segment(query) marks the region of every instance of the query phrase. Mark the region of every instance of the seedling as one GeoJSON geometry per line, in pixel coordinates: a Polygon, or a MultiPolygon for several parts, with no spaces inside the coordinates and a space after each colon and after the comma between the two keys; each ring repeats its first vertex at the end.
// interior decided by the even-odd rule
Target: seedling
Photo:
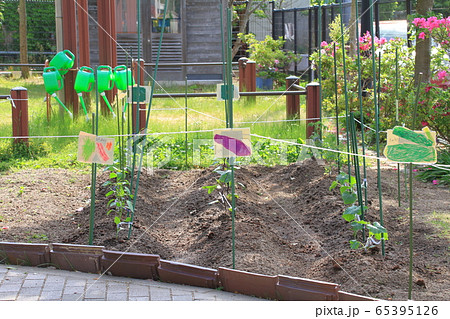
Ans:
{"type": "Polygon", "coordinates": [[[331,190],[339,186],[341,196],[345,205],[351,205],[345,209],[342,216],[346,221],[350,223],[354,235],[354,239],[350,241],[350,248],[355,249],[363,248],[366,250],[375,246],[381,244],[382,240],[388,240],[388,234],[386,228],[377,222],[371,223],[362,219],[363,213],[368,210],[366,206],[358,206],[354,204],[357,200],[356,181],[354,177],[344,173],[340,173],[331,185],[329,189],[331,190]],[[357,239],[359,231],[363,231],[368,234],[365,243],[363,243],[357,239]]]}
{"type": "MultiPolygon", "coordinates": [[[[232,179],[231,170],[224,164],[222,164],[213,171],[221,176],[216,180],[216,184],[201,187],[204,189],[207,189],[209,195],[218,189],[219,195],[219,201],[222,202],[231,212],[232,208],[231,202],[232,196],[230,190],[230,184],[232,179]]],[[[238,198],[238,195],[234,194],[235,198],[238,198]]]]}
{"type": "Polygon", "coordinates": [[[108,216],[112,212],[114,212],[114,222],[116,225],[117,234],[121,230],[123,225],[127,225],[131,228],[131,217],[129,217],[129,213],[133,211],[132,195],[129,187],[130,183],[127,178],[128,172],[126,169],[120,171],[114,166],[110,166],[106,169],[110,171],[109,180],[104,183],[102,186],[109,187],[110,191],[106,193],[105,197],[113,197],[107,202],[107,207],[110,208],[107,213],[108,216]]]}

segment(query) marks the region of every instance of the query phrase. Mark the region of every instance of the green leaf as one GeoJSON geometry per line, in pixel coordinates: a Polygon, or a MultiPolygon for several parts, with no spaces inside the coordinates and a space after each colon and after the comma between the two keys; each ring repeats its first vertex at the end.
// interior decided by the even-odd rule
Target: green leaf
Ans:
{"type": "Polygon", "coordinates": [[[219,186],[217,185],[211,185],[209,186],[203,186],[202,189],[206,189],[208,190],[208,194],[210,194],[219,186]]]}
{"type": "Polygon", "coordinates": [[[126,203],[127,201],[127,207],[131,210],[129,211],[134,212],[134,210],[133,203],[131,201],[127,200],[126,203]]]}
{"type": "Polygon", "coordinates": [[[226,184],[230,182],[231,182],[232,178],[231,174],[231,170],[228,170],[222,174],[221,175],[221,176],[218,181],[222,183],[226,184]]]}
{"type": "Polygon", "coordinates": [[[387,230],[377,222],[372,223],[374,224],[368,224],[367,227],[372,234],[376,234],[387,233],[387,230]]]}
{"type": "Polygon", "coordinates": [[[344,173],[340,173],[336,178],[337,181],[342,184],[348,181],[348,174],[344,173]]]}
{"type": "Polygon", "coordinates": [[[351,225],[352,229],[355,233],[359,231],[363,230],[364,226],[365,225],[360,222],[362,221],[354,221],[350,223],[352,224],[351,225]]]}
{"type": "Polygon", "coordinates": [[[350,240],[350,245],[351,249],[358,249],[364,245],[360,242],[356,240],[350,240]]]}
{"type": "Polygon", "coordinates": [[[334,189],[338,184],[338,182],[337,181],[333,181],[330,187],[329,188],[330,191],[334,189]]]}
{"type": "Polygon", "coordinates": [[[346,185],[340,187],[340,193],[343,194],[344,192],[348,192],[350,190],[351,192],[352,188],[349,186],[344,186],[346,185]]]}
{"type": "Polygon", "coordinates": [[[105,197],[108,197],[114,194],[114,191],[112,190],[110,191],[107,193],[106,193],[105,197]]]}
{"type": "Polygon", "coordinates": [[[131,222],[131,217],[127,217],[125,220],[125,222],[131,222]]]}
{"type": "Polygon", "coordinates": [[[117,215],[114,219],[115,224],[118,225],[121,221],[119,217],[117,215]]]}
{"type": "Polygon", "coordinates": [[[109,177],[110,179],[115,178],[117,177],[117,173],[113,172],[111,173],[110,173],[109,177]]]}
{"type": "Polygon", "coordinates": [[[349,184],[352,186],[356,184],[356,178],[352,176],[351,175],[349,184]]]}
{"type": "Polygon", "coordinates": [[[342,193],[342,197],[344,204],[348,205],[352,204],[356,201],[357,197],[357,196],[354,192],[350,192],[346,191],[347,192],[342,193]]]}

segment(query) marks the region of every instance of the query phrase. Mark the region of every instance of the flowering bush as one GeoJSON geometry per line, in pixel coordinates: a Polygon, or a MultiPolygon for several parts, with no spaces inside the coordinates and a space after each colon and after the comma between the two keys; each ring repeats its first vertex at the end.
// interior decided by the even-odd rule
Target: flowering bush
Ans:
{"type": "MultiPolygon", "coordinates": [[[[376,84],[380,118],[380,130],[389,129],[396,125],[405,125],[412,128],[413,111],[416,100],[416,88],[414,82],[414,47],[408,48],[404,39],[394,39],[388,40],[375,37],[376,84]],[[398,70],[398,81],[396,81],[396,70],[398,70]]],[[[422,85],[419,96],[418,121],[436,131],[441,138],[450,141],[450,116],[449,112],[450,96],[450,72],[449,65],[450,45],[445,41],[450,41],[449,28],[450,19],[446,19],[418,19],[414,20],[419,27],[418,32],[424,36],[431,36],[440,45],[432,49],[431,69],[433,77],[428,85],[422,85]]],[[[324,113],[333,116],[337,104],[340,115],[345,111],[344,78],[342,45],[338,25],[335,21],[330,25],[330,33],[331,42],[321,42],[320,52],[322,87],[322,104],[324,113]],[[335,80],[334,64],[336,59],[337,69],[336,74],[337,84],[335,80]],[[335,91],[335,83],[337,87],[337,102],[335,91]],[[337,29],[339,32],[331,32],[337,29]]],[[[369,32],[364,35],[358,39],[358,47],[360,54],[361,82],[364,92],[362,101],[363,115],[367,120],[369,126],[375,115],[372,80],[373,76],[372,53],[372,38],[369,32]]],[[[347,91],[350,111],[359,111],[361,106],[358,97],[358,62],[357,55],[350,55],[347,49],[347,44],[345,41],[345,52],[347,91]]],[[[310,57],[316,70],[319,65],[319,50],[310,57]]]]}
{"type": "Polygon", "coordinates": [[[264,78],[271,78],[279,82],[284,83],[285,79],[290,67],[292,64],[300,61],[300,56],[291,52],[283,51],[282,49],[285,42],[281,37],[278,40],[274,39],[270,36],[266,36],[265,40],[261,41],[257,41],[254,34],[241,34],[237,35],[241,38],[244,43],[248,45],[247,51],[250,59],[256,62],[256,76],[264,78]]]}
{"type": "MultiPolygon", "coordinates": [[[[396,92],[398,92],[398,113],[401,123],[409,124],[411,109],[409,101],[414,100],[414,95],[407,92],[413,85],[412,79],[414,72],[414,66],[413,51],[406,46],[406,40],[396,39],[388,41],[384,38],[375,37],[374,42],[376,49],[375,59],[376,63],[377,93],[380,115],[380,129],[392,128],[396,124],[396,92]],[[396,66],[398,60],[398,90],[396,90],[396,66]]],[[[339,113],[343,114],[345,106],[343,58],[342,45],[340,39],[331,37],[331,42],[321,42],[321,66],[323,109],[329,115],[334,115],[337,103],[339,113]],[[336,59],[336,81],[334,69],[335,57],[336,59]],[[335,83],[337,87],[337,102],[335,91],[335,83]]],[[[374,120],[375,114],[372,80],[373,76],[372,55],[372,38],[368,32],[358,39],[358,47],[360,54],[361,86],[364,91],[362,102],[363,115],[368,125],[374,120]]],[[[347,94],[349,105],[349,111],[360,112],[360,102],[358,96],[358,62],[357,55],[351,56],[347,50],[346,44],[345,58],[346,66],[347,94]]],[[[311,57],[314,67],[318,69],[319,52],[314,52],[311,57]]]]}
{"type": "Polygon", "coordinates": [[[450,142],[450,47],[450,17],[440,19],[434,16],[426,18],[415,18],[412,23],[414,25],[413,34],[418,36],[419,39],[431,38],[437,44],[433,48],[433,54],[431,66],[432,77],[426,86],[419,102],[420,106],[418,109],[422,118],[421,122],[423,126],[429,126],[437,132],[440,137],[450,142]]]}

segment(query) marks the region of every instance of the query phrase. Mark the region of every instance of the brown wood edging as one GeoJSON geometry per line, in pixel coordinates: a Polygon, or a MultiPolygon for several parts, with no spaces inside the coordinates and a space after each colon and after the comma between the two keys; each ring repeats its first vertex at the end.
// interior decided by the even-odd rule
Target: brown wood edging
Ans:
{"type": "Polygon", "coordinates": [[[47,244],[0,242],[0,263],[13,264],[27,266],[52,266],[65,270],[73,270],[90,273],[105,273],[109,275],[143,279],[159,280],[166,282],[217,289],[222,289],[229,292],[237,293],[275,300],[310,301],[376,301],[377,299],[345,292],[340,290],[337,284],[308,279],[278,275],[274,276],[265,275],[221,267],[214,269],[160,259],[159,255],[124,252],[105,250],[103,246],[93,246],[55,243],[47,244]]]}

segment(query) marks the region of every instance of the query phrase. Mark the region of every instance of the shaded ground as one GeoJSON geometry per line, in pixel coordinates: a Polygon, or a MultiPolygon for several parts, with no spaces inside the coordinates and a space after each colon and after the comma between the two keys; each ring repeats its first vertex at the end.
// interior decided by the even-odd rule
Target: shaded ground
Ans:
{"type": "MultiPolygon", "coordinates": [[[[350,250],[348,241],[353,238],[350,227],[341,217],[344,206],[337,191],[327,190],[335,176],[330,176],[314,161],[308,160],[300,165],[269,167],[244,167],[236,171],[238,199],[236,217],[236,269],[272,275],[279,274],[303,277],[337,283],[346,291],[384,299],[407,300],[409,245],[408,237],[409,220],[406,202],[399,209],[397,201],[397,173],[391,169],[383,169],[382,181],[384,221],[389,233],[385,257],[378,251],[350,250]]],[[[142,174],[131,241],[127,239],[125,229],[116,236],[112,215],[107,216],[105,190],[101,186],[97,193],[95,232],[95,244],[115,250],[159,254],[165,259],[215,268],[220,266],[232,267],[230,214],[221,202],[215,202],[218,193],[208,194],[202,186],[213,184],[218,175],[212,169],[181,171],[157,170],[152,175],[142,174]]],[[[58,242],[87,244],[89,228],[89,173],[50,169],[24,171],[0,176],[0,240],[23,242],[58,242]]],[[[414,186],[414,277],[413,300],[450,300],[449,252],[448,225],[441,223],[442,218],[448,218],[450,203],[450,190],[415,181],[414,186]]],[[[369,204],[368,220],[378,221],[378,197],[375,171],[368,170],[369,204]]],[[[99,179],[99,186],[107,177],[103,174],[99,179]]],[[[402,175],[403,199],[405,193],[402,175]]]]}

